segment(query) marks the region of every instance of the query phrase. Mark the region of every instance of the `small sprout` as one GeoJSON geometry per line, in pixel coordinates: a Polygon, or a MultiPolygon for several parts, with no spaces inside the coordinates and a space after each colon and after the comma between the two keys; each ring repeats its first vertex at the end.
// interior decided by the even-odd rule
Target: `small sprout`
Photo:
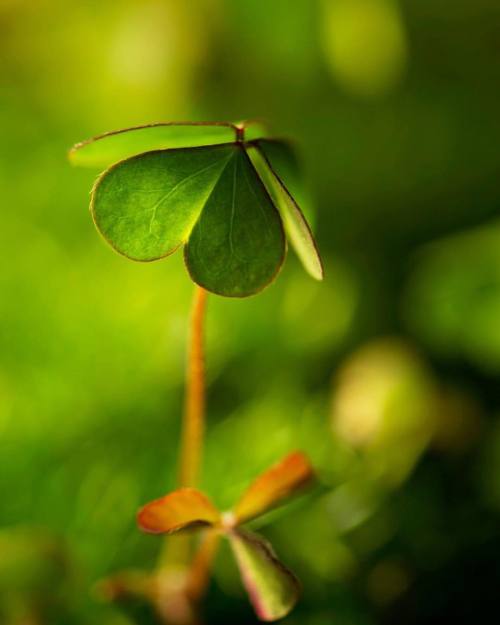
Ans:
{"type": "Polygon", "coordinates": [[[306,456],[300,452],[294,452],[259,476],[244,493],[232,510],[220,513],[204,494],[194,488],[181,488],[144,506],[138,513],[138,525],[143,531],[156,534],[167,534],[187,529],[206,528],[207,532],[193,565],[193,575],[189,583],[192,588],[199,584],[195,574],[200,568],[195,565],[201,563],[203,569],[208,567],[207,559],[211,560],[215,553],[219,536],[223,535],[228,538],[250,600],[259,619],[265,621],[274,621],[288,614],[297,601],[300,590],[299,580],[277,558],[271,546],[263,538],[240,527],[244,523],[261,515],[280,504],[311,482],[313,478],[313,470],[306,456]]]}
{"type": "Polygon", "coordinates": [[[321,280],[323,276],[321,260],[309,226],[301,210],[286,185],[295,186],[287,164],[293,156],[288,143],[267,138],[260,124],[245,122],[237,124],[216,122],[212,123],[169,123],[138,127],[104,134],[76,145],[70,150],[70,160],[77,165],[106,168],[93,186],[90,207],[96,227],[105,239],[116,251],[135,261],[152,261],[164,258],[183,246],[186,266],[193,281],[207,290],[227,297],[244,297],[257,293],[273,281],[282,266],[286,253],[285,233],[307,271],[316,279],[321,280]]]}

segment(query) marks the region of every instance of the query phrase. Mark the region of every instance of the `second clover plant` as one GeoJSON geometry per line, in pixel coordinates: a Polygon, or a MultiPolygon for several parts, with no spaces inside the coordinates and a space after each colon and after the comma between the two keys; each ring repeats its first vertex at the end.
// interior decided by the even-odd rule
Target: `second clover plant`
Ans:
{"type": "Polygon", "coordinates": [[[175,625],[199,624],[198,605],[205,592],[219,536],[225,536],[231,544],[245,586],[259,619],[270,621],[286,616],[297,600],[299,586],[295,577],[278,559],[265,539],[239,526],[273,508],[313,480],[313,470],[304,453],[294,452],[256,479],[230,512],[220,513],[207,496],[196,489],[202,457],[205,414],[204,326],[207,292],[229,297],[246,297],[259,292],[273,281],[285,260],[288,239],[309,275],[321,281],[324,271],[311,230],[297,201],[300,195],[298,168],[289,143],[268,137],[260,124],[219,122],[206,123],[188,122],[153,124],[107,133],[73,146],[69,159],[75,164],[103,169],[91,191],[91,212],[97,229],[108,243],[121,254],[135,261],[157,261],[183,247],[186,267],[195,285],[179,472],[178,489],[144,506],[137,516],[140,529],[154,534],[176,534],[162,551],[157,568],[151,573],[123,572],[103,582],[108,596],[139,595],[152,602],[161,621],[175,625]]]}

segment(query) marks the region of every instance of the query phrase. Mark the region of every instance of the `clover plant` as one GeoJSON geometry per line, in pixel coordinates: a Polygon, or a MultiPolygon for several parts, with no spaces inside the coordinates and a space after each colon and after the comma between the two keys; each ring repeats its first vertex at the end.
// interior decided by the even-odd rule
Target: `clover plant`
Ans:
{"type": "Polygon", "coordinates": [[[300,195],[297,166],[289,143],[268,137],[264,128],[256,122],[158,123],[107,133],[75,145],[69,153],[73,164],[103,169],[92,189],[90,208],[97,230],[116,251],[135,261],[161,260],[183,246],[185,263],[195,287],[178,483],[179,489],[144,506],[138,513],[138,526],[144,531],[156,534],[177,534],[175,543],[167,543],[156,571],[151,574],[132,572],[119,574],[100,585],[111,597],[134,593],[150,598],[162,620],[176,625],[198,623],[197,606],[204,593],[220,536],[228,538],[255,612],[260,619],[268,622],[286,616],[297,600],[300,585],[294,575],[278,560],[270,545],[260,536],[241,527],[295,493],[313,480],[313,470],[305,455],[297,450],[262,474],[248,488],[230,512],[219,512],[204,493],[197,490],[203,444],[205,401],[203,330],[208,291],[226,297],[246,297],[259,292],[274,280],[283,264],[289,240],[307,272],[315,279],[323,279],[322,263],[310,228],[296,200],[300,195]],[[194,545],[196,531],[201,534],[194,545]]]}

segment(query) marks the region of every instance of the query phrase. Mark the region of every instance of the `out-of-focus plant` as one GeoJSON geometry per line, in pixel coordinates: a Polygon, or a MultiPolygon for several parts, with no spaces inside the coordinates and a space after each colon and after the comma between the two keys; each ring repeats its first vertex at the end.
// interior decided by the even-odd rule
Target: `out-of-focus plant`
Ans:
{"type": "Polygon", "coordinates": [[[395,339],[380,339],[366,345],[350,356],[337,373],[332,406],[332,426],[336,435],[359,453],[368,475],[373,479],[391,485],[399,484],[407,475],[433,435],[436,405],[436,384],[431,373],[418,355],[406,344],[395,339]]]}
{"type": "Polygon", "coordinates": [[[243,494],[232,510],[220,513],[203,493],[193,488],[182,488],[146,505],[138,514],[138,523],[142,530],[155,534],[168,534],[190,528],[207,528],[187,582],[188,595],[192,599],[198,599],[205,589],[208,570],[216,549],[219,536],[224,535],[229,539],[250,599],[259,618],[265,621],[271,621],[284,616],[295,602],[298,595],[299,584],[294,575],[278,561],[270,545],[259,536],[239,528],[242,524],[259,517],[309,483],[313,477],[313,470],[306,457],[300,451],[291,454],[257,478],[243,494]]]}
{"type": "Polygon", "coordinates": [[[229,539],[247,590],[259,619],[270,621],[286,616],[297,600],[299,586],[295,577],[276,557],[271,547],[260,537],[240,528],[241,524],[266,512],[312,479],[313,471],[306,457],[297,451],[260,476],[247,490],[232,511],[221,514],[196,486],[199,479],[203,444],[205,403],[204,326],[207,292],[230,297],[244,297],[255,294],[272,282],[281,268],[286,252],[286,234],[308,273],[320,281],[323,276],[322,264],[309,226],[294,197],[299,197],[298,174],[293,152],[286,142],[268,138],[260,123],[161,123],[108,133],[76,145],[69,154],[74,164],[107,168],[97,179],[91,193],[91,210],[97,229],[115,250],[134,261],[160,260],[184,245],[184,257],[189,274],[196,284],[192,319],[185,408],[178,479],[179,489],[143,507],[137,518],[142,530],[162,534],[179,533],[166,544],[157,569],[151,576],[140,572],[121,573],[100,586],[111,598],[133,593],[150,599],[165,622],[188,624],[197,622],[197,606],[204,593],[219,535],[224,535],[229,539]],[[204,536],[195,549],[191,528],[203,528],[204,536]]]}
{"type": "Polygon", "coordinates": [[[0,622],[5,625],[35,625],[42,623],[53,622],[53,616],[66,612],[65,593],[71,577],[71,566],[70,559],[64,544],[56,538],[44,531],[29,527],[18,527],[10,529],[5,529],[0,532],[0,622]]]}
{"type": "Polygon", "coordinates": [[[407,53],[406,36],[397,0],[323,0],[322,40],[326,59],[335,77],[347,90],[359,95],[369,97],[383,95],[397,83],[405,69],[407,53]]]}
{"type": "Polygon", "coordinates": [[[483,226],[437,240],[423,248],[416,257],[415,267],[407,288],[404,311],[408,326],[436,353],[453,359],[462,358],[484,370],[497,373],[500,366],[500,334],[498,320],[500,312],[500,228],[498,222],[492,222],[483,226]]]}
{"type": "MultiPolygon", "coordinates": [[[[332,429],[337,446],[336,472],[344,481],[323,497],[326,515],[340,537],[348,535],[369,525],[383,509],[389,495],[406,481],[424,452],[431,447],[437,452],[457,456],[467,451],[476,440],[482,426],[482,418],[479,406],[466,391],[441,382],[428,365],[422,355],[403,339],[384,337],[369,342],[351,354],[335,376],[331,414],[332,429]]],[[[364,547],[372,541],[376,544],[388,540],[394,530],[390,521],[383,521],[381,530],[375,528],[375,539],[369,538],[364,547]]],[[[384,600],[384,591],[380,588],[380,600],[384,600]]],[[[379,587],[375,582],[373,591],[379,587]]]]}

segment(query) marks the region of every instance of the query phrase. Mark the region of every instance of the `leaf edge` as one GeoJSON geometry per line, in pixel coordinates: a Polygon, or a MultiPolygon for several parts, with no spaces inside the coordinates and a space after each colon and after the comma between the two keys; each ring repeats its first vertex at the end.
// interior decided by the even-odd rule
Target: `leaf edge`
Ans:
{"type": "Polygon", "coordinates": [[[283,222],[281,215],[249,157],[246,151],[244,143],[236,141],[235,145],[241,149],[247,161],[255,173],[261,187],[268,199],[271,205],[277,214],[283,244],[281,257],[274,274],[272,275],[270,279],[257,290],[244,294],[228,294],[219,292],[207,287],[207,286],[196,280],[192,274],[186,255],[186,242],[184,246],[183,254],[185,267],[192,282],[212,293],[219,296],[234,299],[243,299],[257,295],[263,291],[273,283],[277,278],[283,266],[287,256],[288,247],[286,235],[283,222]]]}
{"type": "MultiPolygon", "coordinates": [[[[173,254],[187,242],[191,233],[191,231],[186,240],[180,241],[179,244],[165,253],[151,258],[136,258],[118,249],[112,241],[106,237],[99,226],[97,217],[95,211],[95,194],[100,183],[112,170],[131,160],[140,158],[148,154],[182,151],[193,151],[222,148],[233,146],[234,147],[239,146],[238,142],[225,142],[227,143],[183,148],[171,148],[145,151],[118,161],[104,170],[101,174],[98,175],[92,187],[90,194],[91,198],[89,208],[93,223],[97,231],[101,237],[115,252],[124,257],[135,262],[144,263],[149,263],[161,260],[173,254]]],[[[193,229],[201,214],[201,210],[197,219],[193,225],[193,229]]]]}
{"type": "MultiPolygon", "coordinates": [[[[255,148],[259,153],[262,158],[281,189],[291,202],[299,214],[309,236],[318,262],[319,274],[312,273],[305,264],[297,251],[295,250],[300,261],[307,273],[317,281],[322,281],[324,278],[324,268],[323,263],[318,246],[311,228],[304,214],[281,178],[278,174],[260,145],[262,141],[278,143],[288,143],[288,140],[283,140],[271,138],[266,138],[249,141],[248,145],[255,148]]],[[[296,247],[292,244],[294,248],[296,247]]]]}

